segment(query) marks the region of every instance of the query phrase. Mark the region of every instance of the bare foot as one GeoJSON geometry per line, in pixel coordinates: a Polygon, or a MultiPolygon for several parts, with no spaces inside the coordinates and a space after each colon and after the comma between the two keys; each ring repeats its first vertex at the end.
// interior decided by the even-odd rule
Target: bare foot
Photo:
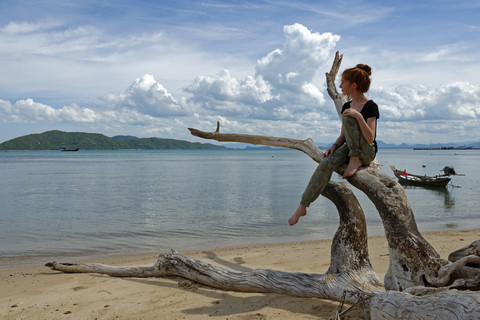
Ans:
{"type": "Polygon", "coordinates": [[[305,216],[307,212],[306,211],[306,207],[302,205],[299,205],[299,206],[293,215],[288,221],[289,225],[292,226],[296,224],[300,218],[301,216],[305,216]]]}
{"type": "Polygon", "coordinates": [[[361,161],[358,157],[351,157],[349,161],[349,163],[346,169],[342,178],[345,179],[354,176],[359,168],[362,166],[362,162],[361,161]]]}

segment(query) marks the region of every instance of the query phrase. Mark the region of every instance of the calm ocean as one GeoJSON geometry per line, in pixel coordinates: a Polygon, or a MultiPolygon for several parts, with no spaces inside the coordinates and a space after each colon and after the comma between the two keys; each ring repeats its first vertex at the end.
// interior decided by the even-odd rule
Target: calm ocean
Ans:
{"type": "MultiPolygon", "coordinates": [[[[321,197],[310,207],[308,215],[292,228],[286,222],[297,206],[301,195],[316,165],[306,154],[292,150],[275,149],[271,150],[170,150],[148,151],[85,151],[71,152],[49,151],[18,151],[0,152],[0,268],[22,265],[41,264],[51,260],[68,261],[97,258],[103,255],[162,252],[172,248],[177,250],[198,249],[332,238],[337,228],[338,220],[336,209],[329,201],[321,197]]],[[[480,196],[478,185],[479,178],[480,150],[418,151],[410,149],[382,149],[376,157],[384,172],[393,177],[389,164],[419,174],[436,175],[446,165],[454,166],[455,170],[466,176],[453,176],[451,184],[444,190],[433,190],[414,187],[404,187],[415,215],[420,231],[437,231],[449,229],[471,229],[480,227],[480,196]]],[[[374,207],[364,195],[356,190],[366,214],[369,235],[379,235],[384,233],[380,218],[374,207]]],[[[334,180],[341,180],[335,173],[334,180]]]]}

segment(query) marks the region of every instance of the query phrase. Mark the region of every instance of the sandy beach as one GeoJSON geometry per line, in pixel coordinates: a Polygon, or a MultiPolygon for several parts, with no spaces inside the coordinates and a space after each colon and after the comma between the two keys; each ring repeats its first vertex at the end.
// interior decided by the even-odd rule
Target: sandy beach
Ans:
{"type": "MultiPolygon", "coordinates": [[[[299,298],[275,294],[241,293],[214,289],[179,278],[115,278],[94,274],[65,274],[52,271],[43,266],[35,266],[0,271],[0,319],[219,319],[242,320],[281,319],[330,319],[337,309],[338,303],[324,300],[299,298]]],[[[198,251],[180,252],[184,255],[235,270],[264,269],[271,269],[295,272],[324,273],[329,265],[331,241],[314,241],[308,242],[262,245],[198,251]]],[[[424,237],[429,241],[443,258],[447,258],[449,253],[480,239],[480,230],[472,230],[460,231],[456,230],[448,232],[423,233],[424,237]]],[[[384,236],[369,238],[370,259],[381,281],[388,267],[388,249],[384,236]]],[[[122,266],[143,265],[153,265],[158,256],[150,254],[107,258],[90,262],[96,262],[122,266]]]]}

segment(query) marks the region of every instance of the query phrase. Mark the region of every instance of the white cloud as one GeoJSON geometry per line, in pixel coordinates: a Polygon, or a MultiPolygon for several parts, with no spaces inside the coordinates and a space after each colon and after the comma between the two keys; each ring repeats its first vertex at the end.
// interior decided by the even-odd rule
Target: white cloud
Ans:
{"type": "Polygon", "coordinates": [[[162,117],[181,116],[185,115],[189,112],[188,107],[176,101],[163,85],[157,82],[153,76],[146,74],[140,78],[136,79],[125,92],[120,94],[112,93],[108,94],[103,97],[103,100],[108,103],[109,107],[113,109],[118,109],[125,108],[132,109],[144,114],[156,117],[162,117]]]}
{"type": "Polygon", "coordinates": [[[20,100],[13,105],[8,101],[0,99],[0,114],[3,114],[4,120],[23,123],[54,122],[64,121],[79,122],[92,122],[96,121],[97,117],[96,113],[91,108],[82,108],[74,104],[57,109],[54,108],[48,105],[36,102],[29,98],[30,99],[20,100]]]}
{"type": "MultiPolygon", "coordinates": [[[[102,93],[101,102],[90,104],[55,107],[29,99],[24,99],[13,102],[0,99],[0,122],[6,123],[69,124],[78,128],[85,128],[110,135],[127,134],[142,136],[155,136],[193,140],[185,128],[192,127],[207,131],[214,130],[216,121],[220,121],[226,132],[234,132],[289,137],[303,139],[311,137],[317,142],[331,142],[338,136],[340,125],[335,109],[329,98],[325,98],[324,72],[329,70],[334,48],[341,37],[328,33],[316,33],[299,24],[284,26],[285,40],[281,48],[273,50],[251,66],[254,72],[238,77],[230,69],[224,69],[216,74],[198,76],[186,84],[183,93],[175,93],[162,81],[157,81],[153,75],[147,74],[137,79],[123,92],[102,93]]],[[[455,82],[447,84],[424,85],[412,84],[384,88],[373,85],[369,95],[380,106],[379,139],[389,142],[399,143],[420,135],[436,141],[445,141],[453,131],[459,137],[466,137],[473,132],[477,132],[480,112],[480,87],[467,82],[455,82]]],[[[107,57],[101,54],[102,47],[116,46],[120,39],[113,39],[102,44],[103,34],[99,29],[86,27],[59,30],[55,24],[11,24],[0,29],[4,36],[27,49],[27,45],[13,39],[13,35],[41,42],[34,51],[53,55],[56,47],[71,45],[73,49],[63,48],[63,53],[75,55],[75,51],[89,50],[88,43],[92,44],[98,54],[89,57],[99,61],[107,57]],[[57,42],[52,39],[34,39],[33,35],[41,34],[45,30],[55,31],[57,42]]],[[[156,39],[152,33],[136,41],[140,46],[153,37],[157,41],[164,36],[158,33],[156,39]]],[[[128,49],[120,55],[128,56],[128,49]]],[[[105,78],[115,78],[110,74],[105,78]]]]}
{"type": "Polygon", "coordinates": [[[0,28],[0,33],[4,33],[9,35],[18,36],[35,32],[51,29],[59,26],[59,23],[52,20],[37,22],[15,21],[11,21],[6,25],[0,28]]]}
{"type": "MultiPolygon", "coordinates": [[[[235,99],[241,96],[242,83],[230,79],[229,91],[222,96],[223,106],[229,110],[195,107],[187,104],[185,98],[180,98],[181,103],[177,103],[175,98],[151,76],[146,75],[134,81],[124,93],[110,94],[105,97],[106,105],[99,106],[81,107],[74,104],[58,108],[36,102],[31,99],[20,100],[12,104],[6,100],[0,100],[0,121],[7,123],[56,123],[87,126],[88,130],[113,135],[126,133],[141,136],[156,136],[171,138],[193,140],[185,128],[192,127],[206,131],[215,130],[216,120],[221,122],[223,132],[233,132],[288,137],[303,139],[311,137],[317,142],[332,142],[340,133],[340,124],[332,103],[325,103],[324,108],[332,110],[331,115],[313,110],[302,113],[293,113],[297,107],[279,106],[273,109],[271,119],[238,116],[243,110],[237,110],[235,115],[231,110],[238,105],[235,99]]],[[[370,95],[380,107],[381,118],[379,122],[378,139],[391,143],[418,142],[420,134],[423,144],[432,141],[443,141],[469,139],[474,132],[478,132],[478,120],[480,113],[480,87],[463,82],[458,82],[440,86],[402,86],[391,89],[379,88],[372,90],[370,95]]],[[[229,73],[222,72],[222,86],[229,73]]]]}
{"type": "Polygon", "coordinates": [[[256,72],[268,81],[277,87],[284,84],[288,75],[292,73],[299,77],[294,77],[300,85],[311,80],[317,71],[319,66],[323,65],[330,56],[335,45],[340,40],[340,36],[329,33],[313,33],[304,26],[300,24],[295,24],[284,27],[285,42],[282,49],[276,49],[257,62],[256,72]]]}
{"type": "Polygon", "coordinates": [[[443,45],[436,48],[431,52],[427,52],[420,55],[419,62],[434,62],[443,61],[470,62],[474,62],[475,58],[465,52],[468,52],[472,49],[471,46],[465,43],[453,43],[455,44],[443,45]]]}
{"type": "Polygon", "coordinates": [[[262,105],[276,98],[272,94],[272,86],[261,77],[247,76],[245,80],[241,81],[232,76],[228,70],[224,70],[214,76],[200,76],[196,78],[192,84],[188,86],[185,90],[193,96],[188,100],[194,104],[204,108],[209,111],[218,112],[224,115],[241,115],[246,117],[257,114],[262,110],[262,105]]]}
{"type": "Polygon", "coordinates": [[[119,34],[105,28],[103,23],[71,25],[61,21],[59,17],[34,22],[26,21],[16,21],[0,26],[0,63],[2,67],[0,78],[0,97],[36,97],[68,105],[72,99],[78,103],[88,101],[125,86],[125,82],[146,73],[154,75],[164,86],[168,86],[169,91],[179,93],[183,87],[189,84],[194,76],[229,66],[234,70],[243,70],[247,58],[218,52],[210,53],[200,50],[194,41],[183,41],[166,26],[147,31],[139,31],[132,26],[130,31],[119,34]]]}
{"type": "Polygon", "coordinates": [[[403,143],[423,144],[436,143],[461,142],[468,141],[477,141],[479,124],[477,119],[471,119],[469,120],[439,120],[417,121],[413,122],[409,121],[402,121],[398,122],[392,121],[379,121],[378,126],[378,132],[377,139],[390,143],[394,143],[398,144],[403,143]]]}
{"type": "Polygon", "coordinates": [[[447,120],[455,120],[478,119],[480,112],[480,86],[475,86],[466,82],[456,82],[454,83],[434,86],[418,85],[401,86],[391,89],[380,88],[371,90],[371,96],[376,102],[379,105],[382,119],[393,121],[447,120]]]}
{"type": "Polygon", "coordinates": [[[225,115],[239,115],[244,117],[266,119],[293,119],[298,112],[303,113],[310,110],[318,110],[325,102],[324,95],[312,82],[316,73],[327,61],[340,37],[329,33],[313,33],[305,27],[299,24],[284,26],[285,41],[282,49],[276,49],[257,62],[255,76],[249,76],[244,80],[239,80],[232,76],[228,70],[224,70],[214,77],[206,76],[197,77],[193,84],[187,87],[186,91],[192,94],[191,101],[211,111],[220,112],[225,115]]]}
{"type": "Polygon", "coordinates": [[[91,25],[72,27],[63,26],[60,22],[52,20],[47,21],[31,22],[11,22],[0,29],[0,43],[9,44],[1,46],[0,51],[3,55],[15,55],[34,56],[39,55],[53,57],[61,57],[64,59],[69,56],[78,58],[83,57],[85,52],[92,54],[102,48],[112,45],[107,36],[99,29],[91,25]]]}

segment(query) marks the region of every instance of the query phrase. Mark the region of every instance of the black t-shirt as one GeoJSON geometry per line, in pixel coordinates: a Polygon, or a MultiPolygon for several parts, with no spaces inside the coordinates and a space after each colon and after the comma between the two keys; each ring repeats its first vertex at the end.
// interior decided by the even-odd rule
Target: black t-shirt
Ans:
{"type": "MultiPolygon", "coordinates": [[[[379,112],[378,105],[372,100],[370,100],[366,102],[364,106],[360,112],[362,115],[366,123],[368,118],[374,117],[377,119],[380,117],[379,112]]],[[[344,110],[350,108],[351,100],[343,105],[341,112],[343,114],[344,110]]],[[[374,142],[375,152],[379,151],[378,150],[377,144],[375,139],[374,138],[374,142]]],[[[376,139],[376,135],[377,127],[375,129],[375,137],[376,139]]],[[[376,125],[377,126],[377,122],[376,125]]]]}

